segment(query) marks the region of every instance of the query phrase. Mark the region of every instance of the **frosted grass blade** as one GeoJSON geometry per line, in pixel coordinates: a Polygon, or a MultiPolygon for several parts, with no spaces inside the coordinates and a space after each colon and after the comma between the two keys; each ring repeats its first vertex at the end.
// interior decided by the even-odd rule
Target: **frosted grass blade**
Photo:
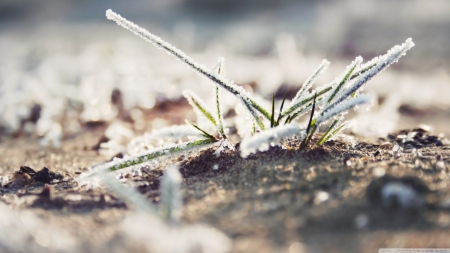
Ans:
{"type": "Polygon", "coordinates": [[[265,129],[264,125],[260,119],[255,109],[268,119],[270,119],[270,114],[261,106],[256,102],[250,98],[243,88],[238,86],[231,81],[220,76],[213,72],[203,65],[199,64],[180,50],[172,45],[166,42],[159,37],[154,35],[146,30],[131,22],[111,10],[107,10],[106,13],[107,18],[114,21],[119,25],[129,30],[138,36],[149,42],[150,42],[163,49],[178,59],[216,83],[231,93],[238,97],[250,113],[260,128],[265,129]]]}

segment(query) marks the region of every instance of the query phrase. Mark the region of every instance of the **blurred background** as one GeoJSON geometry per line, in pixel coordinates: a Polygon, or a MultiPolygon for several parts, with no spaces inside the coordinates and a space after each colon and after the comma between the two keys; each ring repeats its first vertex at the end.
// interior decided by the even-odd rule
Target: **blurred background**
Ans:
{"type": "MultiPolygon", "coordinates": [[[[365,61],[384,53],[393,46],[411,37],[417,45],[401,61],[374,79],[365,90],[377,97],[374,112],[390,120],[391,127],[375,134],[384,134],[397,128],[411,127],[421,123],[429,124],[439,132],[448,133],[450,83],[449,73],[450,53],[450,2],[446,0],[341,0],[337,1],[287,0],[138,0],[130,1],[108,0],[45,0],[37,1],[15,0],[1,0],[0,6],[0,125],[5,133],[28,132],[44,136],[56,129],[62,133],[79,131],[82,122],[109,121],[117,118],[120,110],[113,105],[110,98],[114,91],[120,91],[124,101],[125,110],[150,109],[160,100],[178,98],[185,87],[200,92],[198,87],[210,87],[208,82],[162,52],[106,19],[105,10],[111,9],[165,39],[186,52],[205,65],[213,67],[218,56],[224,56],[227,64],[227,76],[239,84],[246,85],[261,96],[268,98],[282,87],[299,86],[325,57],[333,64],[318,84],[331,81],[358,55],[363,56],[365,61]],[[32,117],[38,110],[39,118],[32,117]],[[398,113],[402,114],[400,127],[398,113]]],[[[134,117],[139,118],[141,114],[135,110],[134,117]]]]}

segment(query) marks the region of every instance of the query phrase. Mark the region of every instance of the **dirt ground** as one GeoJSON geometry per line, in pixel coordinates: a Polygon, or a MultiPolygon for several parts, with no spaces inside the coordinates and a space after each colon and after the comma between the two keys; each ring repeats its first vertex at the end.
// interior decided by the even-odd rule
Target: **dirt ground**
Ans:
{"type": "MultiPolygon", "coordinates": [[[[117,173],[117,181],[138,191],[149,203],[160,204],[160,182],[167,164],[178,163],[182,176],[183,204],[180,227],[201,224],[217,229],[231,239],[231,252],[284,252],[288,253],[351,252],[375,253],[381,248],[450,248],[450,129],[449,76],[450,10],[448,1],[361,1],[342,0],[338,1],[205,1],[201,0],[139,1],[100,0],[96,1],[8,1],[0,4],[0,88],[1,102],[11,99],[6,109],[0,105],[0,116],[19,115],[31,129],[6,134],[8,126],[0,126],[0,253],[31,252],[148,252],[145,236],[134,239],[130,231],[142,226],[141,233],[158,234],[158,227],[137,219],[130,225],[129,218],[137,214],[136,208],[106,188],[91,188],[77,183],[76,178],[90,167],[110,161],[99,150],[109,123],[120,121],[138,135],[162,125],[184,124],[185,119],[195,120],[195,115],[185,99],[176,99],[184,89],[192,89],[207,98],[210,84],[185,71],[185,66],[106,20],[104,11],[111,8],[167,40],[207,66],[213,67],[218,56],[225,56],[229,78],[270,102],[274,91],[276,99],[281,100],[289,86],[292,96],[323,58],[331,59],[332,64],[320,83],[332,81],[353,58],[361,54],[366,61],[412,36],[417,45],[406,57],[371,82],[364,93],[376,95],[381,112],[385,100],[400,112],[396,129],[381,138],[365,138],[351,134],[301,152],[298,141],[290,140],[287,149],[275,148],[242,159],[239,154],[238,138],[231,136],[236,145],[236,151],[226,151],[217,158],[212,147],[196,155],[184,154],[172,160],[160,160],[150,169],[128,169],[117,173]],[[60,148],[42,147],[35,131],[41,106],[51,112],[58,106],[61,101],[61,111],[49,118],[60,123],[64,132],[60,148]],[[92,102],[97,100],[118,111],[111,119],[103,115],[104,122],[85,122],[97,117],[81,119],[80,115],[92,102]],[[132,110],[137,108],[144,116],[133,116],[132,110]],[[28,119],[22,118],[24,108],[31,113],[28,119]],[[125,109],[127,95],[132,109],[125,109]],[[73,131],[69,123],[76,121],[73,131]]],[[[182,239],[167,233],[168,244],[182,244],[182,239]]],[[[395,123],[391,113],[385,122],[395,123]]]]}
{"type": "MultiPolygon", "coordinates": [[[[402,130],[380,139],[365,139],[357,137],[353,146],[345,137],[305,151],[299,150],[297,141],[291,141],[288,149],[277,148],[242,159],[237,151],[228,151],[217,158],[213,149],[205,150],[198,156],[181,156],[178,161],[183,178],[184,203],[182,221],[187,224],[199,222],[217,228],[233,240],[232,252],[377,252],[379,248],[450,248],[450,205],[449,164],[450,146],[448,140],[424,129],[402,130]],[[389,185],[402,186],[406,193],[395,192],[386,199],[384,190],[389,185]]],[[[63,180],[47,184],[34,180],[23,180],[13,185],[2,185],[0,202],[12,207],[17,211],[29,210],[43,220],[45,226],[56,224],[75,237],[81,247],[78,252],[140,252],[124,240],[118,227],[130,209],[122,200],[102,188],[90,189],[79,185],[72,179],[93,164],[105,162],[95,148],[102,136],[105,126],[86,126],[80,134],[65,137],[61,149],[42,148],[35,137],[2,137],[0,144],[1,175],[11,177],[22,166],[28,166],[37,171],[45,167],[64,176],[63,180]]],[[[159,189],[162,167],[137,175],[127,171],[122,176],[152,202],[159,203],[159,189]]],[[[171,106],[167,105],[151,112],[156,115],[162,109],[167,113],[172,111],[171,106]]],[[[405,125],[415,123],[403,114],[402,119],[405,125]]],[[[175,111],[172,118],[176,121],[180,111],[175,111]]],[[[6,247],[1,252],[9,252],[6,247]]]]}

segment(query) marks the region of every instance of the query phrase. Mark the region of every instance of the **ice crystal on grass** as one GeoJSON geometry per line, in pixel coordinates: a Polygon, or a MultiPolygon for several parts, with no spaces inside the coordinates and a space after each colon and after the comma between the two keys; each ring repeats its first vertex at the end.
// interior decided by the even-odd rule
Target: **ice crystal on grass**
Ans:
{"type": "Polygon", "coordinates": [[[340,113],[348,111],[350,109],[362,104],[368,103],[370,100],[370,96],[366,95],[362,95],[357,97],[349,99],[342,103],[334,106],[327,107],[323,112],[316,120],[316,125],[319,125],[324,122],[340,113]]]}
{"type": "Polygon", "coordinates": [[[175,125],[154,130],[141,136],[136,137],[129,142],[127,149],[128,153],[135,153],[145,151],[155,147],[155,146],[159,146],[165,143],[178,142],[181,140],[189,140],[192,138],[196,138],[201,137],[201,134],[189,125],[185,124],[186,125],[175,125]]]}
{"type": "Polygon", "coordinates": [[[189,103],[194,109],[199,118],[204,117],[208,120],[215,126],[217,126],[217,122],[215,117],[213,115],[207,108],[204,103],[193,91],[189,90],[186,90],[182,92],[184,96],[188,101],[189,103]]]}
{"type": "Polygon", "coordinates": [[[299,126],[295,124],[289,124],[281,126],[275,127],[258,133],[248,138],[243,139],[241,143],[240,148],[241,156],[245,158],[252,153],[256,153],[258,151],[266,151],[272,146],[280,145],[282,141],[288,138],[296,137],[302,140],[305,136],[305,132],[301,130],[299,126]]]}
{"type": "Polygon", "coordinates": [[[146,30],[131,22],[111,10],[107,10],[106,14],[107,18],[114,21],[118,24],[134,33],[145,40],[150,42],[163,49],[195,70],[202,74],[239,98],[254,120],[261,129],[265,129],[265,126],[259,117],[258,112],[269,119],[270,115],[266,110],[249,97],[243,88],[238,86],[229,80],[212,71],[203,65],[198,63],[189,57],[182,51],[168,43],[164,41],[159,37],[152,34],[146,30]]]}
{"type": "Polygon", "coordinates": [[[319,66],[311,76],[305,81],[300,89],[297,93],[295,97],[292,99],[291,104],[298,102],[298,100],[304,97],[304,93],[310,89],[320,75],[321,74],[327,69],[330,64],[330,62],[325,59],[324,59],[319,66]]]}
{"type": "Polygon", "coordinates": [[[90,171],[83,174],[78,178],[79,182],[83,182],[87,181],[98,173],[102,173],[106,171],[114,171],[141,164],[163,157],[168,157],[184,152],[190,152],[196,149],[200,148],[204,148],[210,146],[216,142],[216,140],[208,139],[200,139],[202,140],[197,140],[179,144],[177,145],[171,145],[167,147],[156,148],[149,151],[132,155],[128,157],[124,157],[123,159],[117,159],[117,158],[112,161],[95,167],[90,171]]]}

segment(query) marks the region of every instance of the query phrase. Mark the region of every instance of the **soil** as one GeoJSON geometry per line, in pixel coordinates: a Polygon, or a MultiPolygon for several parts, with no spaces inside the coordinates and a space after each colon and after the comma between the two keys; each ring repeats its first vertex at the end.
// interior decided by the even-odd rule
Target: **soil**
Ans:
{"type": "MultiPolygon", "coordinates": [[[[213,149],[204,150],[197,156],[182,155],[177,161],[165,161],[179,163],[183,179],[184,203],[182,221],[187,224],[200,222],[218,228],[233,240],[232,252],[376,252],[380,248],[450,248],[450,200],[449,169],[450,147],[447,139],[421,128],[393,132],[384,138],[368,139],[357,137],[354,144],[344,138],[328,142],[324,145],[300,151],[298,142],[294,140],[288,143],[289,149],[274,148],[242,159],[237,151],[227,151],[217,158],[213,149]],[[404,193],[398,191],[386,197],[386,189],[394,185],[404,193]]],[[[139,252],[121,239],[118,224],[131,210],[122,200],[101,188],[91,189],[78,185],[74,178],[88,167],[105,161],[95,148],[102,137],[105,125],[88,126],[79,134],[65,137],[60,149],[39,146],[37,138],[24,136],[15,138],[3,136],[0,143],[0,153],[1,175],[13,178],[15,183],[4,185],[0,188],[0,201],[18,210],[28,210],[38,215],[49,225],[56,224],[75,236],[82,246],[79,252],[97,252],[101,251],[118,252],[128,251],[139,252]],[[49,168],[44,179],[35,176],[45,167],[49,168]]],[[[141,175],[125,173],[124,178],[152,202],[159,203],[159,181],[164,172],[161,167],[146,171],[141,175]]],[[[152,114],[168,113],[181,105],[174,106],[168,104],[156,108],[152,114]]],[[[173,121],[179,120],[175,114],[173,121]]]]}

